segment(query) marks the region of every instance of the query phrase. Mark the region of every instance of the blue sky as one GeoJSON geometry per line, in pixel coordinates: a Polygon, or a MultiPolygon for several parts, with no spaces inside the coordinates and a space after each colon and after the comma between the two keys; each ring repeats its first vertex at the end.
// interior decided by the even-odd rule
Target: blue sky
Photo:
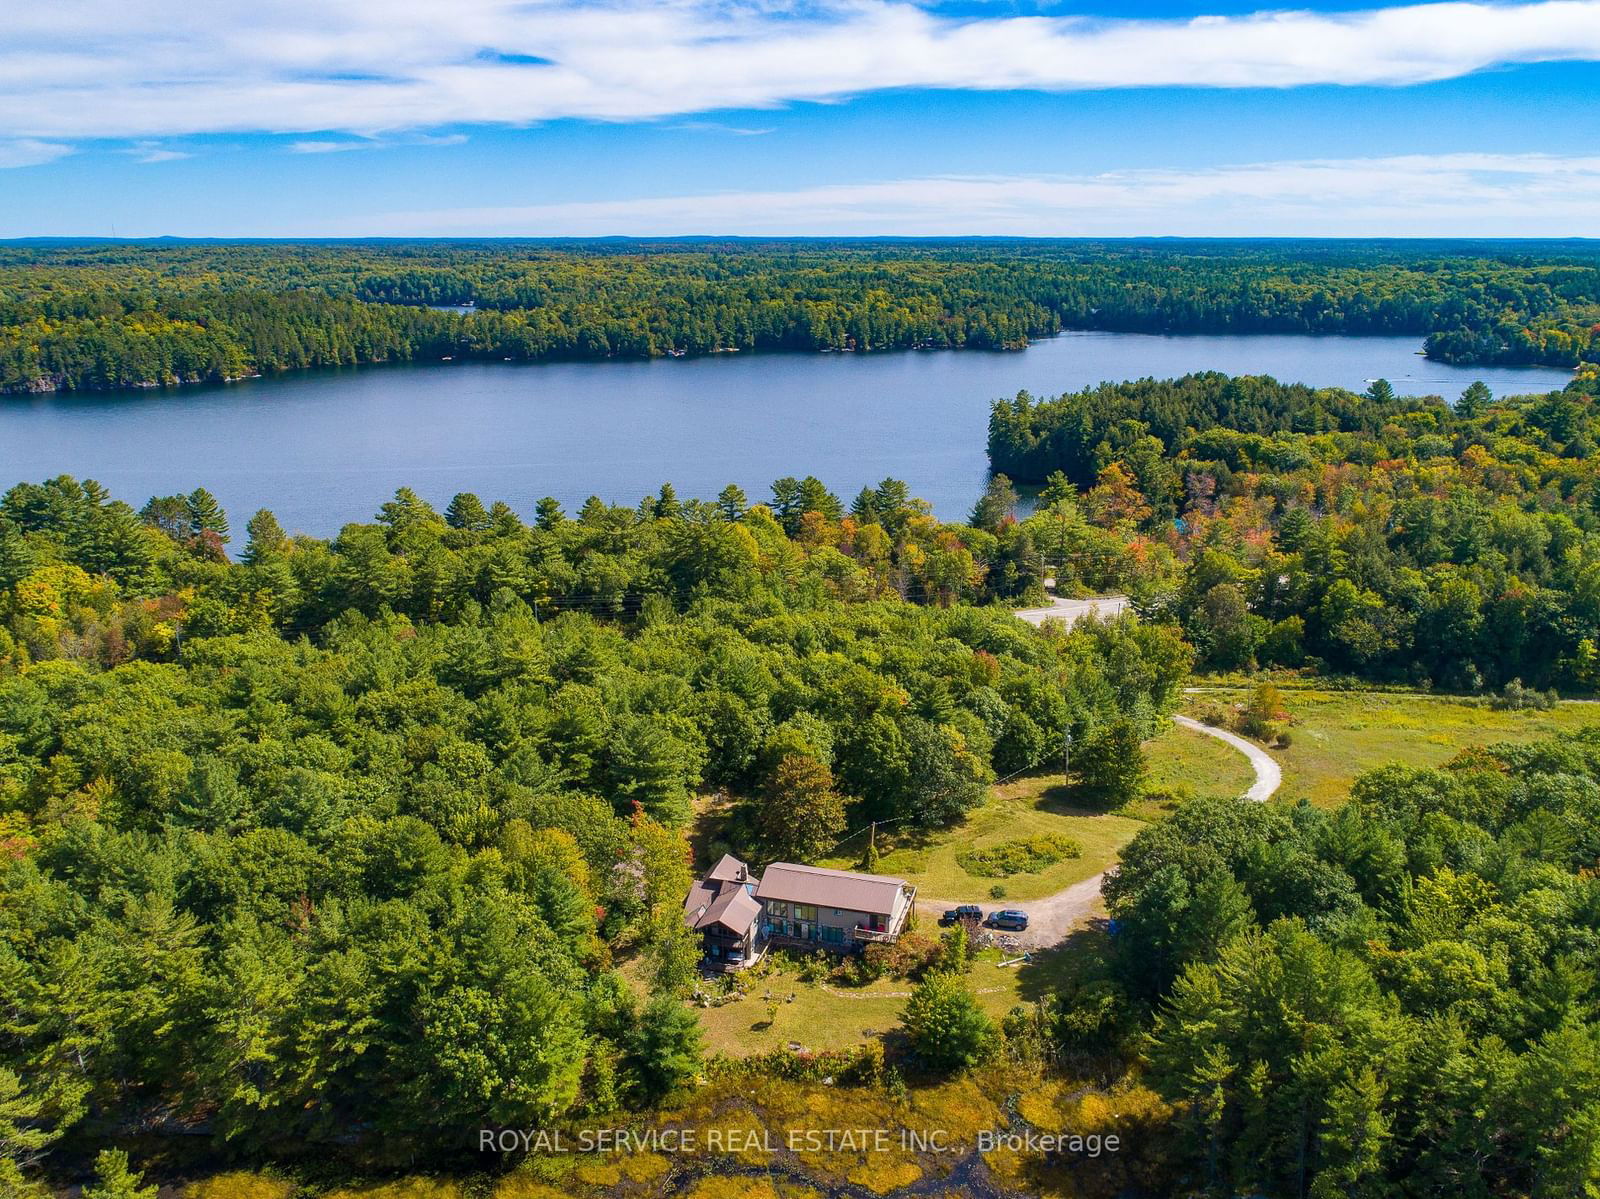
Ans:
{"type": "Polygon", "coordinates": [[[563,0],[288,0],[13,0],[0,50],[0,235],[290,236],[800,234],[1600,236],[1600,0],[1378,6],[1345,2],[1278,10],[1227,0],[1114,6],[1092,1],[910,4],[886,0],[682,0],[579,3],[563,0]]]}

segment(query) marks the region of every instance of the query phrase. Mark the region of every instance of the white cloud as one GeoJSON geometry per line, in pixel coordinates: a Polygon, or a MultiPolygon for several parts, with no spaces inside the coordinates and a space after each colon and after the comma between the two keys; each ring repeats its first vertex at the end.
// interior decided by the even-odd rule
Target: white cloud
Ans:
{"type": "Polygon", "coordinates": [[[293,154],[323,154],[386,149],[398,145],[449,146],[465,143],[468,139],[464,134],[455,134],[435,136],[416,134],[397,139],[364,138],[355,140],[347,139],[336,140],[322,139],[298,140],[291,143],[288,148],[293,154]]]}
{"type": "Polygon", "coordinates": [[[723,134],[744,137],[763,136],[775,131],[770,127],[752,127],[736,126],[714,121],[698,120],[677,122],[669,127],[679,131],[723,134]]]}
{"type": "Polygon", "coordinates": [[[1453,154],[1258,163],[1192,170],[1131,170],[1080,176],[1010,177],[936,177],[758,192],[718,193],[589,202],[390,213],[352,228],[331,232],[397,235],[728,235],[1314,236],[1600,236],[1600,156],[1453,154]]]}
{"type": "Polygon", "coordinates": [[[12,0],[0,62],[0,135],[25,138],[152,137],[213,132],[376,133],[471,123],[519,124],[561,117],[636,120],[845,97],[887,87],[1078,89],[1170,85],[1209,87],[1404,84],[1443,79],[1505,64],[1600,59],[1600,0],[1538,0],[1532,3],[1444,2],[1345,13],[1277,12],[1183,20],[941,15],[898,0],[451,0],[206,0],[12,0]]]}
{"type": "Polygon", "coordinates": [[[160,142],[145,140],[127,148],[123,152],[134,157],[136,162],[143,164],[150,164],[187,159],[194,156],[189,152],[177,150],[164,146],[160,142]]]}
{"type": "Polygon", "coordinates": [[[333,140],[298,140],[291,143],[288,148],[292,153],[303,154],[322,154],[372,150],[382,148],[384,143],[373,141],[333,140]]]}
{"type": "Polygon", "coordinates": [[[0,138],[0,169],[17,168],[44,164],[73,153],[73,146],[28,138],[7,140],[0,138]]]}

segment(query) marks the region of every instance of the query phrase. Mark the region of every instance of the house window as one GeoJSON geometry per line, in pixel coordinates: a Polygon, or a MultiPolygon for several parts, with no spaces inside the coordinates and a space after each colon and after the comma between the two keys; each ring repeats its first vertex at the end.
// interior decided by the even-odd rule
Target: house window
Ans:
{"type": "Polygon", "coordinates": [[[837,944],[842,942],[843,938],[843,929],[833,926],[824,926],[822,930],[824,942],[837,944]]]}
{"type": "Polygon", "coordinates": [[[771,901],[768,905],[768,911],[770,916],[776,918],[786,917],[788,905],[783,901],[771,901]]]}
{"type": "Polygon", "coordinates": [[[817,913],[815,905],[799,904],[795,904],[794,913],[796,919],[810,921],[815,921],[817,913]]]}

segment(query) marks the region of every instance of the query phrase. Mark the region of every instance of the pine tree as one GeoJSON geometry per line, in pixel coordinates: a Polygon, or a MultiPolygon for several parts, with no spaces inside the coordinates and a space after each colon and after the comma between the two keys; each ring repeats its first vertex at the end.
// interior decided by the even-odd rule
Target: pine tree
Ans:
{"type": "Polygon", "coordinates": [[[1010,479],[1003,473],[998,473],[991,479],[984,494],[977,502],[971,514],[969,522],[973,527],[993,533],[998,531],[1006,520],[1014,518],[1019,499],[1010,479]]]}
{"type": "Polygon", "coordinates": [[[1466,419],[1472,419],[1482,414],[1493,401],[1493,394],[1489,387],[1481,381],[1475,381],[1464,390],[1455,406],[1456,416],[1466,419]]]}
{"type": "Polygon", "coordinates": [[[11,522],[0,516],[0,591],[9,588],[29,574],[34,566],[35,556],[31,547],[22,532],[11,522]]]}
{"type": "Polygon", "coordinates": [[[99,1152],[96,1160],[96,1182],[82,1190],[83,1199],[155,1199],[159,1188],[155,1186],[141,1186],[142,1172],[130,1170],[127,1152],[110,1149],[99,1152]]]}
{"type": "Polygon", "coordinates": [[[945,972],[930,974],[914,991],[907,1003],[902,1019],[911,1044],[921,1058],[937,1068],[956,1070],[970,1068],[987,1057],[995,1042],[996,1027],[957,975],[945,972]]]}
{"type": "Polygon", "coordinates": [[[744,514],[747,504],[747,497],[744,491],[735,484],[730,483],[722,489],[717,498],[716,507],[722,518],[730,522],[738,521],[744,514]]]}
{"type": "Polygon", "coordinates": [[[669,520],[678,518],[682,513],[682,506],[671,483],[666,481],[661,487],[654,504],[654,515],[655,519],[669,520]]]}
{"type": "Polygon", "coordinates": [[[446,523],[452,528],[465,531],[478,532],[487,530],[491,525],[490,516],[478,496],[472,493],[462,492],[453,496],[446,509],[445,516],[446,523]]]}
{"type": "Polygon", "coordinates": [[[224,544],[229,540],[229,526],[225,513],[212,493],[202,487],[198,487],[185,498],[188,509],[190,534],[195,537],[207,532],[215,534],[224,544]]]}
{"type": "Polygon", "coordinates": [[[289,541],[284,529],[270,510],[264,508],[257,511],[246,523],[247,542],[242,558],[246,564],[256,564],[267,558],[281,553],[289,547],[289,541]]]}
{"type": "Polygon", "coordinates": [[[566,518],[562,508],[558,501],[553,497],[545,496],[536,503],[535,525],[542,531],[551,531],[564,522],[566,518]]]}
{"type": "Polygon", "coordinates": [[[636,1091],[647,1101],[658,1099],[692,1077],[700,1066],[703,1042],[703,1034],[696,1014],[671,994],[656,995],[640,1014],[628,1046],[627,1061],[636,1091]]]}

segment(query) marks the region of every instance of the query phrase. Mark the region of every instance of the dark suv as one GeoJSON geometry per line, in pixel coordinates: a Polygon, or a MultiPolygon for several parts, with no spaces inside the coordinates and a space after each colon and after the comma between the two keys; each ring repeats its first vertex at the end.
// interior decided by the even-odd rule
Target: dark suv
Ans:
{"type": "Polygon", "coordinates": [[[939,925],[944,926],[951,926],[969,920],[983,922],[983,913],[980,907],[976,905],[961,905],[955,908],[946,910],[939,919],[939,925]]]}
{"type": "Polygon", "coordinates": [[[991,928],[1018,931],[1027,930],[1029,919],[1026,913],[1016,910],[1000,910],[991,914],[985,923],[991,928]]]}

